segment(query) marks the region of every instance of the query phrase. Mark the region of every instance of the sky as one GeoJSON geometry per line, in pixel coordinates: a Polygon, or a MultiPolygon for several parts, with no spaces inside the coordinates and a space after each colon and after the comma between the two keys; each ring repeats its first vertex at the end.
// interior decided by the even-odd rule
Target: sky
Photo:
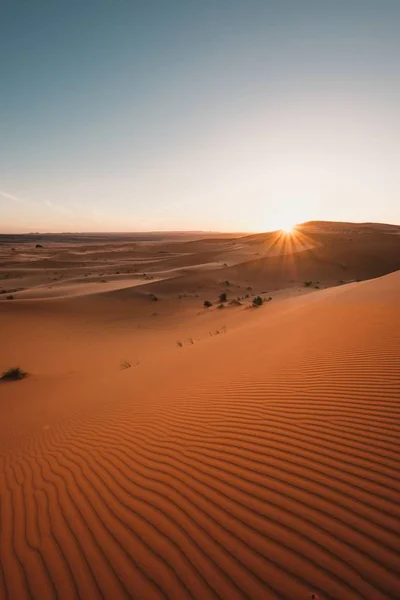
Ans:
{"type": "Polygon", "coordinates": [[[400,222],[400,1],[394,0],[63,0],[2,0],[0,7],[0,232],[113,231],[168,230],[267,231],[310,220],[400,222]]]}

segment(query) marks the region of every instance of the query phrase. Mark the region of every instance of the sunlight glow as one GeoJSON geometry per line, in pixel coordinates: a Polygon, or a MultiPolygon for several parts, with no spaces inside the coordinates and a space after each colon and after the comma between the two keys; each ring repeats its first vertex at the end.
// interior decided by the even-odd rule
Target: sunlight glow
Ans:
{"type": "Polygon", "coordinates": [[[287,234],[291,234],[294,232],[296,225],[295,223],[287,221],[281,228],[282,231],[287,234]]]}

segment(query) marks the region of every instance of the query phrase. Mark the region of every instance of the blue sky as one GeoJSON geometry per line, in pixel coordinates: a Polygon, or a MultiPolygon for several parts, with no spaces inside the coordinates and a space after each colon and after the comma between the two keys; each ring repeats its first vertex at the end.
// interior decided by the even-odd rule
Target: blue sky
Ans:
{"type": "Polygon", "coordinates": [[[400,3],[396,0],[153,0],[69,0],[4,0],[0,8],[0,231],[57,231],[208,230],[263,231],[310,219],[400,222],[400,35],[400,3]]]}

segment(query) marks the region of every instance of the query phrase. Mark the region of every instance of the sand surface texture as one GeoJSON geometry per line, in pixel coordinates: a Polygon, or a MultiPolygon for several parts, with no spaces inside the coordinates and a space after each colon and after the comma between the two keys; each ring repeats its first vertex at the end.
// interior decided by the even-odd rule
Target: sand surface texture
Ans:
{"type": "Polygon", "coordinates": [[[315,594],[321,600],[400,599],[400,270],[399,239],[397,231],[345,225],[334,230],[311,224],[296,242],[265,236],[212,240],[114,241],[43,241],[44,249],[35,249],[35,243],[18,240],[0,245],[3,290],[16,289],[13,300],[0,301],[0,371],[17,364],[30,373],[25,380],[0,384],[0,598],[9,600],[136,599],[250,599],[299,600],[315,594]],[[244,296],[258,293],[273,299],[254,309],[244,296]],[[224,309],[217,309],[216,295],[227,288],[229,297],[224,309]],[[207,297],[214,303],[208,310],[201,305],[207,297]],[[230,306],[229,299],[240,297],[240,304],[230,306]],[[115,281],[109,290],[101,280],[115,281]]]}

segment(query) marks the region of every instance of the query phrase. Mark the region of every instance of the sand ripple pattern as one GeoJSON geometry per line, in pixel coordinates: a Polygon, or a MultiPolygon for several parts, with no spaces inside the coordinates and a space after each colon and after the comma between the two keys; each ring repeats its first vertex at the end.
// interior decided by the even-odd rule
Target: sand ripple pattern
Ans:
{"type": "MultiPolygon", "coordinates": [[[[263,331],[258,333],[260,350],[252,363],[232,364],[232,377],[205,379],[200,386],[176,385],[175,394],[164,394],[161,386],[151,397],[110,397],[85,409],[68,411],[44,430],[32,409],[32,420],[21,434],[17,419],[2,419],[0,452],[1,514],[0,598],[5,600],[138,599],[160,600],[257,599],[294,600],[310,598],[312,591],[329,600],[400,599],[400,449],[400,326],[394,302],[371,304],[371,319],[357,323],[355,306],[351,325],[338,323],[323,331],[316,322],[302,353],[295,348],[277,360],[263,331]]],[[[283,335],[296,334],[295,325],[283,335]]]]}

